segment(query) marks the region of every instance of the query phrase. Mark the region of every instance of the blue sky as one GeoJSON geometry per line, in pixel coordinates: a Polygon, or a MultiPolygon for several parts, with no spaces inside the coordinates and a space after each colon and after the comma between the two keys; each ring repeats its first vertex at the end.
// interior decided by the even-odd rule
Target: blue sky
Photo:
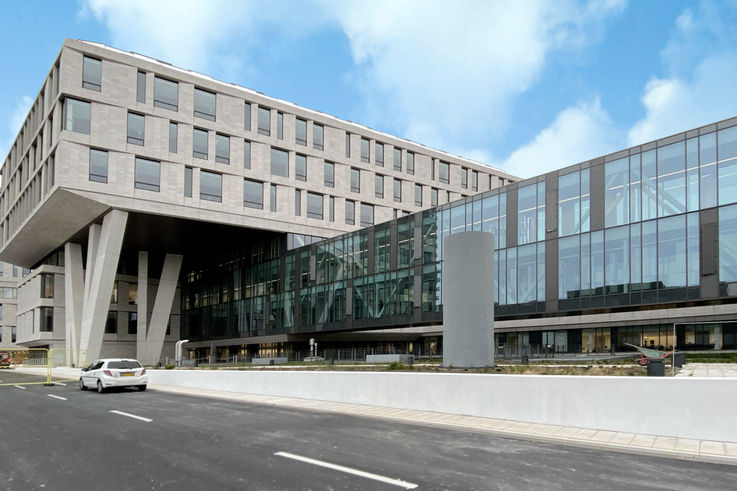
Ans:
{"type": "Polygon", "coordinates": [[[375,0],[371,1],[323,0],[248,2],[241,0],[163,0],[153,1],[81,0],[75,1],[6,1],[0,21],[0,60],[5,72],[0,110],[0,152],[4,158],[65,37],[97,41],[125,50],[134,51],[311,108],[486,163],[525,178],[707,123],[737,115],[737,1],[526,0],[520,1],[375,0]]]}

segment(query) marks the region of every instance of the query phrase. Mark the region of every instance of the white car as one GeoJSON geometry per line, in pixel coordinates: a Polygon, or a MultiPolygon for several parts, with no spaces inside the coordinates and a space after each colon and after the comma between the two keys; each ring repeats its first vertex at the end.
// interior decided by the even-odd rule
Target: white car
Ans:
{"type": "Polygon", "coordinates": [[[148,375],[145,368],[136,360],[132,359],[112,358],[114,359],[101,359],[97,360],[82,370],[79,382],[81,391],[90,388],[96,388],[99,393],[103,393],[106,389],[114,387],[135,387],[141,391],[146,390],[148,382],[148,375]]]}

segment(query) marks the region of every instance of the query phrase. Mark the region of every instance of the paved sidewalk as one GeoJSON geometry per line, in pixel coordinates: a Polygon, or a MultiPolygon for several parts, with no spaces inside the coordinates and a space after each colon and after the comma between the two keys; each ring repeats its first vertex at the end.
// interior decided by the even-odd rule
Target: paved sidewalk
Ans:
{"type": "Polygon", "coordinates": [[[676,377],[715,377],[719,378],[726,377],[734,378],[737,377],[737,364],[731,363],[686,363],[676,377]]]}
{"type": "Polygon", "coordinates": [[[575,427],[550,425],[422,411],[391,408],[375,406],[252,394],[245,394],[203,389],[195,389],[151,384],[150,389],[189,395],[207,397],[261,404],[384,419],[419,425],[452,428],[466,431],[483,432],[508,437],[576,445],[601,449],[679,458],[737,465],[737,442],[710,441],[608,431],[602,431],[575,427]]]}

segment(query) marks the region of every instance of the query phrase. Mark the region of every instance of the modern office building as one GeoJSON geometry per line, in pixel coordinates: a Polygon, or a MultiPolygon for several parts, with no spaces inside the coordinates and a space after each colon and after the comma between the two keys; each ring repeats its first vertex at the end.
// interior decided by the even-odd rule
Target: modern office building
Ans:
{"type": "Polygon", "coordinates": [[[593,352],[628,349],[625,343],[664,348],[711,350],[737,349],[737,117],[671,136],[344,235],[275,255],[256,264],[243,260],[212,260],[182,283],[182,331],[201,355],[219,346],[218,355],[267,346],[250,342],[270,335],[273,350],[305,349],[304,337],[317,338],[323,347],[353,347],[392,343],[419,353],[432,353],[441,342],[443,239],[452,234],[472,230],[490,231],[495,237],[496,279],[494,297],[496,344],[502,350],[541,345],[558,351],[593,352]]]}
{"type": "MultiPolygon", "coordinates": [[[[328,320],[321,317],[301,320],[293,270],[301,273],[299,288],[321,288],[328,279],[314,277],[318,264],[296,264],[294,250],[306,244],[384,223],[394,231],[385,237],[387,247],[396,242],[397,224],[416,219],[413,213],[517,181],[502,171],[402,139],[146,57],[89,42],[66,40],[1,168],[0,220],[0,259],[33,271],[18,283],[17,341],[25,346],[63,348],[94,358],[100,355],[135,355],[149,363],[173,354],[173,343],[185,335],[214,345],[214,338],[233,339],[221,344],[257,352],[285,346],[298,331],[300,344],[328,320]]],[[[330,296],[331,322],[352,330],[350,288],[334,286],[330,296]]],[[[378,270],[374,257],[365,259],[362,270],[352,263],[351,281],[378,270]]],[[[350,245],[365,254],[369,244],[358,240],[350,245]]],[[[378,318],[369,327],[381,326],[378,318]]]]}

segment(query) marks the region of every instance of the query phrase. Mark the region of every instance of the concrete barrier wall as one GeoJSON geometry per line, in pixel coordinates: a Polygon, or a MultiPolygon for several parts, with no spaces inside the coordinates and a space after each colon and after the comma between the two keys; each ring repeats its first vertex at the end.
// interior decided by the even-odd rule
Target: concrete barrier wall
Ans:
{"type": "Polygon", "coordinates": [[[190,370],[150,370],[150,383],[245,393],[314,399],[495,418],[605,430],[699,439],[737,442],[737,418],[733,415],[737,404],[737,378],[673,378],[506,375],[388,372],[203,371],[190,370]]]}

